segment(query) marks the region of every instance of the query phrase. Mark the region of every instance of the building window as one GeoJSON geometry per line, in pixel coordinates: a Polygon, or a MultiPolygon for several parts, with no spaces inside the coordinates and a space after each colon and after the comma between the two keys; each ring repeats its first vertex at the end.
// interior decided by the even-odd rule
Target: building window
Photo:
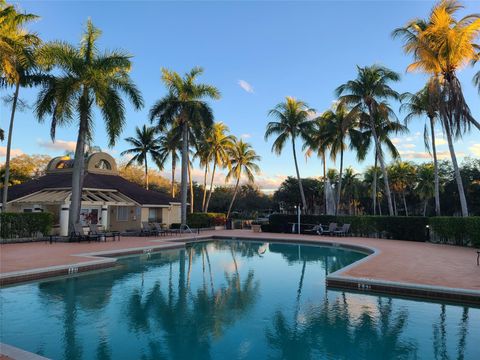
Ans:
{"type": "Polygon", "coordinates": [[[149,208],[149,212],[148,217],[149,222],[162,222],[162,210],[157,208],[149,208]]]}
{"type": "Polygon", "coordinates": [[[128,218],[129,208],[125,206],[118,206],[117,209],[117,221],[128,221],[128,218]]]}
{"type": "Polygon", "coordinates": [[[87,226],[90,224],[98,224],[99,218],[99,209],[97,208],[82,208],[80,214],[80,222],[82,226],[87,226]]]}
{"type": "Polygon", "coordinates": [[[110,170],[112,169],[111,165],[107,160],[101,159],[95,166],[95,168],[105,170],[110,170]]]}

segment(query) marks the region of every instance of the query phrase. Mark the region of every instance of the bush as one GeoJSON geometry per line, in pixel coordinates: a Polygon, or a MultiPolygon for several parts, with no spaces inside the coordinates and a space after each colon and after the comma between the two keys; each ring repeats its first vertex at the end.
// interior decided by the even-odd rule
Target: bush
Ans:
{"type": "MultiPolygon", "coordinates": [[[[317,215],[305,215],[301,217],[301,233],[316,224],[327,224],[334,222],[341,224],[351,224],[350,230],[353,235],[369,237],[379,237],[391,239],[419,241],[428,241],[426,229],[428,222],[428,218],[414,216],[406,217],[396,216],[398,217],[382,216],[345,216],[317,215]]],[[[298,223],[297,215],[285,215],[275,214],[270,216],[269,227],[265,227],[270,232],[292,232],[293,223],[298,223]]]]}
{"type": "Polygon", "coordinates": [[[476,247],[480,247],[480,217],[432,217],[430,220],[430,225],[433,240],[445,243],[453,243],[457,245],[472,245],[476,247]]]}
{"type": "Polygon", "coordinates": [[[194,213],[187,215],[187,223],[189,227],[194,228],[207,228],[215,226],[220,226],[225,225],[226,221],[225,214],[221,213],[194,213]]]}
{"type": "Polygon", "coordinates": [[[1,228],[0,233],[0,238],[4,239],[13,238],[35,237],[39,233],[46,235],[50,233],[53,225],[53,215],[50,213],[0,213],[0,224],[1,228]]]}

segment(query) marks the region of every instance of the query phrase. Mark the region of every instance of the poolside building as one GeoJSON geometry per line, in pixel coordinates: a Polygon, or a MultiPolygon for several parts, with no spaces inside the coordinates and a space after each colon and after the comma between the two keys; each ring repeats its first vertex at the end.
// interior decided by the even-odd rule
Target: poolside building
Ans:
{"type": "MultiPolygon", "coordinates": [[[[106,229],[114,231],[139,230],[143,221],[164,223],[168,226],[174,223],[180,223],[181,204],[175,199],[165,194],[156,191],[148,190],[119,176],[115,159],[105,152],[96,152],[87,157],[85,161],[85,177],[84,177],[80,218],[82,225],[86,226],[91,223],[100,224],[106,229]]],[[[49,162],[45,175],[39,178],[9,188],[6,212],[51,212],[54,216],[54,233],[62,235],[68,235],[69,212],[73,167],[73,160],[65,157],[56,157],[49,162]]]]}

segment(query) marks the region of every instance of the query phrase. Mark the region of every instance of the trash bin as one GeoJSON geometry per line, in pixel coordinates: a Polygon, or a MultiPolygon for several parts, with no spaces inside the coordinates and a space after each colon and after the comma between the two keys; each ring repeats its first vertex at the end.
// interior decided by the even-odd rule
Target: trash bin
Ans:
{"type": "Polygon", "coordinates": [[[231,220],[230,218],[226,220],[226,229],[228,230],[232,230],[233,228],[233,223],[232,218],[231,220]]]}

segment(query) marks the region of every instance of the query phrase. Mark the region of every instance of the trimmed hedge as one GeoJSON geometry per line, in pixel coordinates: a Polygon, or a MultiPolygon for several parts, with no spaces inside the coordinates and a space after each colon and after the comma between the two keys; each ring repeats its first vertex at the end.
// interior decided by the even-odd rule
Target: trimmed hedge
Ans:
{"type": "Polygon", "coordinates": [[[226,221],[226,217],[224,213],[194,213],[187,215],[187,225],[191,228],[209,228],[209,227],[225,225],[226,221]]]}
{"type": "MultiPolygon", "coordinates": [[[[327,224],[334,222],[341,224],[347,223],[351,225],[350,231],[353,235],[368,237],[378,237],[390,239],[418,241],[428,241],[427,226],[430,220],[426,217],[411,216],[407,217],[397,216],[398,217],[383,216],[343,216],[315,215],[305,215],[301,217],[301,224],[306,224],[301,227],[301,232],[311,227],[315,224],[327,224]]],[[[296,215],[289,215],[275,214],[270,216],[268,225],[262,226],[262,231],[269,232],[292,232],[292,223],[297,223],[298,219],[296,215]]]]}
{"type": "Polygon", "coordinates": [[[46,235],[50,233],[53,225],[53,215],[50,213],[0,213],[0,238],[4,239],[17,238],[23,238],[34,237],[39,233],[46,235]]]}
{"type": "Polygon", "coordinates": [[[432,240],[447,243],[453,243],[457,245],[471,245],[476,247],[480,247],[480,217],[434,217],[430,218],[430,226],[432,233],[432,240]]]}

